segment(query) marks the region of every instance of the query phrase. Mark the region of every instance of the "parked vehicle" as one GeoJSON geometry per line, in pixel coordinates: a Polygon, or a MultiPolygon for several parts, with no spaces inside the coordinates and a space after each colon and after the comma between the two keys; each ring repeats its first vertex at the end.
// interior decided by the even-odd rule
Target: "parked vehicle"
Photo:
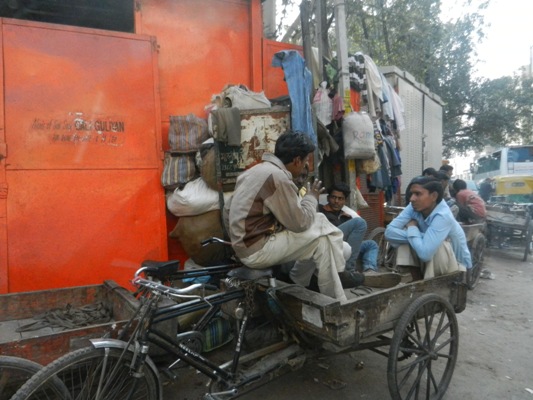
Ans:
{"type": "Polygon", "coordinates": [[[480,158],[471,164],[471,171],[474,175],[474,179],[477,181],[490,177],[505,175],[516,175],[533,174],[533,145],[507,146],[480,158]]]}
{"type": "Polygon", "coordinates": [[[533,203],[533,175],[504,175],[493,178],[493,184],[494,192],[489,201],[492,203],[509,203],[526,204],[533,203]]]}
{"type": "Polygon", "coordinates": [[[120,339],[103,338],[92,341],[92,345],[66,354],[49,364],[36,374],[13,396],[12,400],[60,399],[64,398],[160,400],[162,395],[160,372],[170,373],[177,364],[191,366],[208,378],[204,399],[228,399],[244,393],[283,373],[300,368],[307,359],[368,349],[388,357],[387,378],[391,399],[442,398],[451,380],[459,350],[459,332],[456,314],[464,310],[466,303],[466,288],[462,271],[430,279],[411,282],[387,289],[356,295],[345,303],[297,285],[282,282],[274,278],[272,270],[252,270],[237,263],[186,271],[177,271],[179,262],[145,262],[133,279],[141,305],[120,339]],[[222,317],[232,329],[234,347],[223,360],[204,354],[203,349],[207,339],[206,328],[214,319],[222,317]],[[216,294],[205,295],[206,284],[194,283],[189,286],[179,287],[184,279],[220,274],[224,270],[228,273],[216,294]],[[200,312],[204,313],[195,323],[173,335],[168,335],[158,328],[165,321],[200,312]],[[249,329],[254,326],[277,333],[268,341],[255,341],[255,347],[244,348],[249,329]],[[162,349],[168,358],[158,366],[149,354],[152,348],[162,349]],[[162,299],[175,299],[173,305],[163,305],[162,299]]]}

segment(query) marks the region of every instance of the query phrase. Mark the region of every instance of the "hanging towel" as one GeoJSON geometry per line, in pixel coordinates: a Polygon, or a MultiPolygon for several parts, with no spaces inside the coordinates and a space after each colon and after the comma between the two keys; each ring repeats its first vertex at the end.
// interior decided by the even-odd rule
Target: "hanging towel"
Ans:
{"type": "Polygon", "coordinates": [[[211,111],[212,117],[213,137],[219,141],[224,142],[231,146],[241,146],[241,118],[239,109],[235,107],[230,108],[221,108],[211,111]]]}

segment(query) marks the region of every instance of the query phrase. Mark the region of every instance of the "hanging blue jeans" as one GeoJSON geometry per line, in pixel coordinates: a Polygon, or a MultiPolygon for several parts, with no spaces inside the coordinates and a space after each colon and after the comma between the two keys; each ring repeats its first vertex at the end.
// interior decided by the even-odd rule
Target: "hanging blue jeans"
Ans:
{"type": "Polygon", "coordinates": [[[312,77],[310,71],[305,65],[305,61],[298,51],[294,50],[286,50],[275,53],[272,62],[272,66],[282,68],[284,72],[284,76],[288,87],[289,94],[291,101],[291,129],[294,131],[300,131],[309,135],[315,144],[317,143],[317,138],[313,128],[312,119],[311,99],[312,85],[312,77]]]}

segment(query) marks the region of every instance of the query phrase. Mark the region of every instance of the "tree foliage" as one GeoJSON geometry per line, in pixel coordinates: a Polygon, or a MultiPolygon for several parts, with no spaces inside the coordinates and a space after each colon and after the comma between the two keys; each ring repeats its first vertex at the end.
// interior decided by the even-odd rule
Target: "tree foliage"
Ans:
{"type": "MultiPolygon", "coordinates": [[[[480,150],[488,144],[497,145],[531,142],[533,125],[532,121],[533,101],[532,80],[519,75],[492,80],[476,79],[475,72],[477,60],[476,47],[484,38],[485,21],[482,15],[490,0],[477,1],[477,8],[472,8],[472,0],[465,0],[462,10],[467,10],[457,18],[446,21],[441,18],[442,0],[345,0],[349,46],[350,53],[360,51],[370,56],[379,66],[392,65],[408,72],[444,101],[443,128],[443,143],[446,155],[453,153],[462,154],[470,150],[480,150]]],[[[329,0],[328,5],[329,15],[333,15],[333,2],[329,0]]],[[[290,4],[292,0],[283,0],[285,4],[290,4]]]]}

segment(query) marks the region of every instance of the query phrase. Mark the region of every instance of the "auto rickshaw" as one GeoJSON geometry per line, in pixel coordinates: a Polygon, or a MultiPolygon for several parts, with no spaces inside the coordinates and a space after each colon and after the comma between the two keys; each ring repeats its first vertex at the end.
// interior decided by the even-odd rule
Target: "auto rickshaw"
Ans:
{"type": "Polygon", "coordinates": [[[517,245],[524,248],[523,262],[527,260],[528,255],[533,254],[533,176],[529,175],[509,175],[495,177],[493,181],[494,192],[486,206],[487,210],[487,215],[486,220],[488,228],[487,232],[489,244],[496,245],[501,248],[517,245]]]}
{"type": "Polygon", "coordinates": [[[501,202],[509,203],[526,204],[533,203],[533,175],[506,175],[504,176],[500,176],[494,177],[492,183],[494,192],[489,201],[492,203],[503,203],[501,202]]]}

